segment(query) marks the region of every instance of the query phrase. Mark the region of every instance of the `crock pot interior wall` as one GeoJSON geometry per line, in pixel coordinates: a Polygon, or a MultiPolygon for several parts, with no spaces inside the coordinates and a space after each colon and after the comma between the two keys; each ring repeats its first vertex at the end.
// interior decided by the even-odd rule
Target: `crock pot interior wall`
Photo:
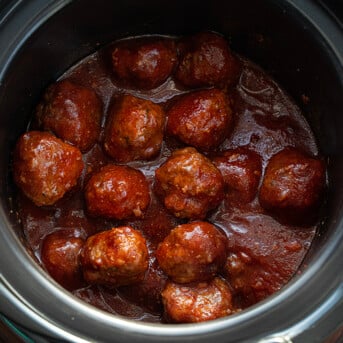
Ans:
{"type": "MultiPolygon", "coordinates": [[[[340,129],[343,125],[341,111],[343,107],[341,67],[332,58],[331,50],[308,22],[304,22],[302,17],[287,1],[218,1],[173,1],[163,2],[155,0],[138,1],[78,0],[67,5],[29,35],[22,32],[22,44],[9,65],[1,85],[0,102],[0,161],[2,177],[1,188],[2,195],[1,202],[7,217],[13,224],[13,228],[19,228],[17,221],[9,215],[12,205],[8,199],[14,196],[9,167],[12,149],[19,135],[25,130],[33,110],[45,87],[61,75],[66,69],[85,56],[113,40],[124,36],[154,33],[182,35],[208,29],[220,32],[230,39],[233,49],[258,63],[272,74],[296,100],[305,112],[319,141],[320,148],[330,159],[329,169],[332,187],[329,194],[328,216],[330,217],[320,240],[316,247],[321,249],[312,252],[313,259],[338,235],[337,223],[342,215],[343,173],[342,159],[339,155],[343,145],[343,136],[340,129]],[[311,101],[307,104],[301,104],[301,95],[306,95],[311,101]]],[[[27,29],[31,30],[36,18],[33,14],[32,23],[27,23],[27,29]]]]}

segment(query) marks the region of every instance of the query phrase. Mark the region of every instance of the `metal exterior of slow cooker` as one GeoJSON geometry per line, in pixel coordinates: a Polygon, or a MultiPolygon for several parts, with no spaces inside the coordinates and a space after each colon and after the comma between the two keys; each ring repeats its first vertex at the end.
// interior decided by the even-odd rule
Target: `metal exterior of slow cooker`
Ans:
{"type": "MultiPolygon", "coordinates": [[[[29,1],[9,1],[0,20],[0,169],[1,173],[0,244],[1,257],[0,278],[0,311],[24,327],[39,334],[74,342],[96,341],[101,342],[164,342],[189,341],[208,342],[215,340],[222,342],[323,342],[343,329],[343,277],[342,268],[343,238],[343,160],[341,155],[343,139],[339,131],[343,124],[340,114],[343,108],[343,39],[339,26],[312,1],[265,1],[262,7],[272,9],[270,13],[278,13],[291,23],[302,26],[305,36],[312,35],[309,44],[321,48],[321,56],[307,56],[310,66],[317,59],[323,63],[317,68],[327,68],[327,79],[315,78],[319,71],[313,70],[314,75],[303,74],[318,81],[318,85],[312,85],[315,95],[322,94],[328,118],[314,118],[312,123],[323,151],[330,156],[329,170],[334,187],[330,188],[328,204],[328,219],[320,242],[313,247],[308,260],[308,267],[282,290],[265,301],[239,314],[210,322],[193,325],[161,325],[138,322],[110,315],[85,304],[65,291],[37,266],[24,247],[11,200],[12,191],[9,166],[10,152],[19,133],[24,130],[30,115],[30,108],[43,88],[73,63],[94,50],[98,43],[102,45],[119,36],[142,31],[180,34],[189,26],[181,21],[186,20],[192,5],[202,17],[220,15],[220,23],[209,27],[228,35],[228,27],[236,30],[241,27],[237,21],[225,26],[225,10],[208,12],[205,3],[196,9],[196,1],[177,1],[161,4],[157,1],[146,1],[144,6],[139,1],[113,2],[99,1],[92,7],[92,1],[72,1],[33,0],[29,1]],[[118,10],[112,14],[118,21],[116,33],[110,32],[104,19],[101,29],[92,27],[92,16],[96,16],[101,6],[118,10]],[[75,15],[75,25],[69,37],[65,28],[59,27],[65,37],[64,42],[49,41],[49,34],[57,29],[63,15],[67,15],[66,23],[75,15]],[[154,18],[163,7],[174,15],[181,8],[179,24],[164,22],[169,13],[158,19],[154,18]],[[74,10],[80,10],[88,5],[83,18],[89,19],[89,26],[78,26],[81,21],[74,10]],[[132,14],[132,26],[130,32],[123,25],[130,10],[132,14]],[[17,98],[27,96],[27,101],[20,98],[15,118],[11,107],[17,98]],[[149,13],[143,7],[148,7],[152,12],[146,22],[140,24],[136,21],[149,13]],[[39,30],[40,39],[46,38],[45,44],[39,46],[34,37],[39,30]],[[30,58],[35,59],[39,47],[42,63],[33,63],[30,58]],[[23,54],[28,43],[32,45],[32,56],[23,54]],[[327,93],[328,82],[336,88],[327,93]],[[25,70],[25,66],[33,64],[32,70],[25,70]],[[16,95],[10,88],[15,85],[16,95]],[[78,37],[88,35],[87,39],[78,37]]],[[[293,84],[301,70],[285,77],[289,69],[274,73],[290,91],[293,86],[295,96],[306,90],[301,78],[293,84]]],[[[277,70],[277,55],[272,59],[259,54],[259,50],[249,54],[249,46],[241,46],[237,43],[238,50],[261,63],[270,62],[271,68],[277,70]]],[[[252,16],[256,7],[261,7],[261,2],[245,2],[247,13],[252,16]]],[[[231,7],[224,1],[214,1],[209,8],[213,10],[214,6],[231,7]]],[[[232,2],[231,6],[236,9],[245,5],[232,2]]],[[[286,41],[278,47],[293,45],[286,41]]],[[[193,30],[204,28],[198,23],[193,30]]],[[[316,117],[316,107],[310,113],[316,117]]],[[[289,28],[290,34],[296,32],[289,28]]]]}

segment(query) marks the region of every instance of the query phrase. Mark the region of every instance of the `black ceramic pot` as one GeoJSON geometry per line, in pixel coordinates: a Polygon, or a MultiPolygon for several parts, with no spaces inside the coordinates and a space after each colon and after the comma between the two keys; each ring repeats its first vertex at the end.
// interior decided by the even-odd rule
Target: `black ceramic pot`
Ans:
{"type": "Polygon", "coordinates": [[[225,0],[197,1],[115,0],[38,0],[22,1],[3,1],[0,6],[0,218],[0,311],[13,321],[38,337],[76,342],[186,342],[195,340],[199,342],[339,342],[343,334],[343,89],[343,36],[341,24],[318,2],[307,0],[252,0],[230,1],[225,0]],[[215,30],[230,38],[233,49],[258,63],[278,80],[300,105],[303,93],[312,100],[302,108],[315,133],[321,150],[329,159],[329,190],[326,215],[319,232],[304,264],[303,270],[279,293],[237,315],[196,325],[167,325],[136,322],[107,314],[76,299],[54,282],[34,261],[26,249],[17,217],[10,171],[11,152],[18,137],[26,128],[33,108],[44,88],[77,61],[109,42],[124,36],[153,33],[178,35],[196,32],[205,29],[215,30]]]}

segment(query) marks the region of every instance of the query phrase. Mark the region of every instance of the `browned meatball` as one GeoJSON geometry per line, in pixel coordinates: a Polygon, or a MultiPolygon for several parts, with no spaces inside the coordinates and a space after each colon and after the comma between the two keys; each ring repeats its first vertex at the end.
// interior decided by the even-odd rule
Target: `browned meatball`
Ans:
{"type": "Polygon", "coordinates": [[[142,99],[129,95],[125,95],[118,99],[110,110],[105,132],[104,145],[105,151],[118,162],[126,162],[136,160],[143,160],[150,159],[159,153],[162,145],[165,116],[163,109],[159,105],[147,100],[142,99]]]}
{"type": "MultiPolygon", "coordinates": [[[[240,299],[241,306],[245,307],[250,306],[262,300],[281,289],[281,287],[289,281],[293,267],[295,266],[288,265],[289,261],[293,261],[291,257],[287,260],[283,257],[275,257],[276,253],[272,252],[267,255],[257,257],[253,257],[239,248],[238,251],[229,253],[225,267],[228,278],[236,296],[240,299]]],[[[269,239],[273,240],[273,236],[269,239]]],[[[286,253],[290,253],[286,249],[286,253]]]]}
{"type": "Polygon", "coordinates": [[[230,106],[230,102],[225,93],[217,89],[196,91],[185,95],[175,101],[167,113],[168,120],[167,123],[167,133],[176,137],[180,140],[188,145],[194,146],[200,150],[207,151],[216,147],[223,141],[230,131],[232,125],[233,119],[232,111],[230,106]]]}
{"type": "Polygon", "coordinates": [[[156,257],[160,266],[167,275],[174,281],[180,283],[185,283],[208,280],[214,277],[223,265],[226,259],[226,248],[227,240],[226,236],[213,225],[206,222],[199,221],[180,225],[173,229],[170,233],[159,245],[156,251],[156,257]]]}
{"type": "Polygon", "coordinates": [[[51,85],[45,93],[43,99],[37,108],[36,115],[39,126],[45,130],[50,131],[63,140],[68,142],[77,147],[84,152],[89,150],[97,141],[100,133],[100,128],[102,113],[102,104],[96,93],[92,90],[67,80],[62,80],[51,85]]]}
{"type": "Polygon", "coordinates": [[[66,288],[70,290],[76,289],[82,286],[83,282],[81,270],[79,263],[79,255],[85,241],[81,234],[75,230],[70,230],[64,229],[52,233],[46,236],[42,244],[41,257],[43,264],[51,276],[59,283],[66,288]]]}
{"type": "Polygon", "coordinates": [[[101,284],[111,286],[119,286],[132,284],[143,280],[148,267],[148,251],[145,239],[140,232],[128,226],[123,226],[99,233],[89,237],[86,242],[82,250],[80,259],[82,264],[83,274],[86,281],[92,284],[101,284]]]}
{"type": "Polygon", "coordinates": [[[224,197],[224,182],[220,171],[212,164],[210,160],[203,155],[199,153],[193,148],[185,148],[174,151],[164,164],[155,171],[155,189],[162,199],[166,208],[176,216],[181,218],[200,219],[205,218],[208,211],[217,207],[224,197]]]}
{"type": "Polygon", "coordinates": [[[149,268],[147,272],[143,281],[134,284],[121,287],[117,289],[117,290],[121,297],[145,309],[149,312],[159,314],[163,309],[161,294],[168,279],[166,275],[159,267],[155,259],[150,259],[149,264],[149,268]]]}
{"type": "Polygon", "coordinates": [[[186,285],[182,285],[169,282],[162,293],[162,299],[164,306],[165,316],[168,321],[178,323],[190,323],[207,321],[233,314],[234,310],[232,303],[232,295],[229,285],[222,279],[218,277],[208,282],[201,282],[196,284],[186,285]]]}
{"type": "Polygon", "coordinates": [[[136,217],[142,217],[150,202],[150,192],[149,185],[144,175],[138,170],[127,166],[111,165],[106,165],[97,172],[93,174],[87,183],[85,189],[85,196],[88,213],[94,216],[100,216],[115,219],[126,219],[136,217]]]}
{"type": "Polygon", "coordinates": [[[262,171],[262,166],[261,157],[255,152],[245,147],[239,147],[239,148],[227,150],[216,156],[213,160],[214,165],[219,169],[223,176],[224,182],[227,188],[227,198],[231,201],[249,202],[253,200],[256,194],[262,171]]]}
{"type": "Polygon", "coordinates": [[[324,190],[326,178],[325,171],[325,163],[320,159],[308,156],[301,152],[293,148],[285,148],[271,158],[267,166],[259,195],[259,200],[262,207],[271,211],[283,220],[301,223],[311,221],[315,212],[315,208],[319,205],[323,190],[324,190]]]}
{"type": "Polygon", "coordinates": [[[31,131],[22,135],[18,141],[14,152],[13,169],[14,180],[23,193],[29,198],[38,206],[47,205],[51,205],[64,196],[64,194],[74,187],[77,183],[83,169],[82,155],[79,149],[66,143],[47,132],[31,131]]]}
{"type": "Polygon", "coordinates": [[[177,60],[177,56],[175,43],[172,39],[162,38],[154,38],[144,37],[119,41],[113,48],[111,55],[112,59],[112,69],[117,80],[125,86],[132,88],[145,89],[151,89],[157,87],[167,80],[174,68],[177,60]]]}
{"type": "Polygon", "coordinates": [[[230,50],[227,42],[223,36],[213,32],[202,32],[189,37],[182,38],[178,46],[180,57],[180,61],[175,76],[182,84],[189,87],[220,86],[235,84],[238,80],[241,68],[239,60],[234,56],[230,50]]]}

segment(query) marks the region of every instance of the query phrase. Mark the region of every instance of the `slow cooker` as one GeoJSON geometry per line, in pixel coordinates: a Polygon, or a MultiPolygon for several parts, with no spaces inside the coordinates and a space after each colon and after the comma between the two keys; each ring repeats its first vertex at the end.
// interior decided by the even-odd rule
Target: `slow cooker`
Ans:
{"type": "Polygon", "coordinates": [[[342,25],[321,2],[300,0],[187,1],[176,0],[165,2],[150,0],[141,1],[75,0],[2,1],[0,5],[0,173],[1,204],[0,211],[0,249],[1,253],[0,276],[0,312],[28,338],[34,341],[107,342],[212,342],[258,342],[262,343],[319,342],[343,342],[343,145],[343,37],[342,25]],[[229,38],[234,50],[261,65],[285,88],[302,108],[317,138],[321,151],[328,159],[329,188],[324,216],[316,238],[298,274],[278,293],[250,308],[232,316],[199,324],[157,324],[138,322],[109,314],[90,306],[74,297],[52,280],[36,263],[26,247],[17,214],[11,170],[11,152],[18,137],[28,124],[32,111],[44,88],[79,60],[112,41],[125,36],[155,33],[173,35],[192,33],[206,29],[220,32],[229,38]],[[303,95],[312,100],[307,103],[300,101],[303,95]]]}

